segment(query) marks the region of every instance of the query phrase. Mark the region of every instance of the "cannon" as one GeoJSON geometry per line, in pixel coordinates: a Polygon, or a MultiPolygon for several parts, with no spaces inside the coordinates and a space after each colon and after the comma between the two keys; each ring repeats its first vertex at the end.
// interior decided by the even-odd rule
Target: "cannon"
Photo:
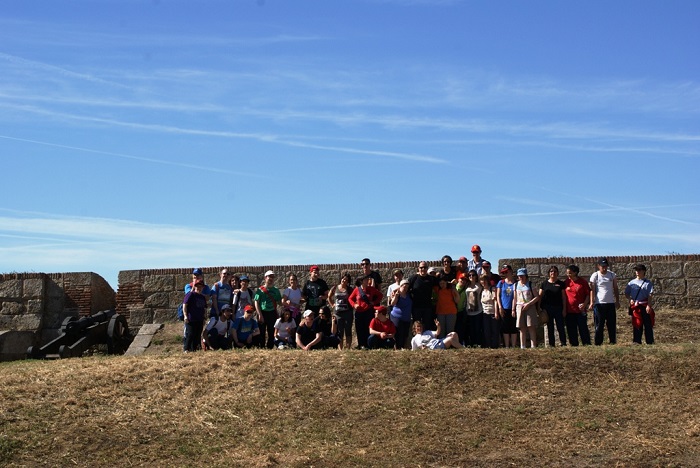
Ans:
{"type": "Polygon", "coordinates": [[[42,359],[80,357],[86,350],[95,345],[106,345],[108,354],[122,354],[127,350],[133,339],[125,317],[112,310],[105,310],[92,315],[80,318],[76,317],[67,317],[62,323],[60,336],[41,347],[32,346],[27,349],[27,357],[31,359],[42,359]]]}

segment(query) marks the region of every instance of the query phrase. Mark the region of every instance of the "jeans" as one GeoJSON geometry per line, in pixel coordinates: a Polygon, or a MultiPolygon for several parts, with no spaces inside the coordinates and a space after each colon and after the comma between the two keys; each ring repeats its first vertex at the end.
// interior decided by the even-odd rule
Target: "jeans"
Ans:
{"type": "Polygon", "coordinates": [[[367,340],[367,347],[370,349],[393,349],[395,345],[395,341],[394,338],[390,338],[382,339],[378,335],[370,334],[367,340]]]}
{"type": "Polygon", "coordinates": [[[232,349],[232,336],[221,335],[216,328],[213,328],[207,332],[209,344],[211,345],[211,348],[215,350],[220,349],[225,350],[232,349]]]}
{"type": "Polygon", "coordinates": [[[391,320],[394,324],[397,330],[396,333],[396,345],[397,349],[401,349],[405,348],[410,349],[410,345],[407,346],[407,342],[411,327],[411,321],[403,321],[398,318],[400,317],[391,317],[391,320]]]}
{"type": "Polygon", "coordinates": [[[594,304],[594,320],[595,326],[594,339],[595,345],[602,345],[604,338],[604,329],[607,322],[608,334],[610,344],[616,344],[616,309],[614,303],[606,303],[604,304],[594,304]]]}
{"type": "Polygon", "coordinates": [[[587,314],[585,313],[567,313],[565,320],[566,320],[566,326],[571,346],[579,346],[579,334],[580,334],[582,345],[590,345],[591,343],[590,334],[587,323],[587,314]]]}
{"type": "Polygon", "coordinates": [[[555,345],[555,326],[559,336],[560,346],[566,346],[567,342],[565,327],[565,321],[563,315],[563,309],[555,306],[547,305],[542,308],[547,311],[549,318],[547,323],[548,345],[554,347],[555,345]]]}
{"type": "Polygon", "coordinates": [[[501,322],[493,315],[483,313],[483,324],[484,336],[483,347],[488,348],[499,348],[501,343],[501,328],[500,326],[501,322]]]}
{"type": "Polygon", "coordinates": [[[371,321],[374,316],[373,310],[372,309],[363,312],[355,311],[355,330],[357,338],[358,347],[367,347],[368,345],[367,341],[369,336],[369,325],[371,321]]]}
{"type": "Polygon", "coordinates": [[[201,336],[204,324],[203,321],[190,321],[184,324],[183,351],[195,351],[201,348],[201,336]]]}

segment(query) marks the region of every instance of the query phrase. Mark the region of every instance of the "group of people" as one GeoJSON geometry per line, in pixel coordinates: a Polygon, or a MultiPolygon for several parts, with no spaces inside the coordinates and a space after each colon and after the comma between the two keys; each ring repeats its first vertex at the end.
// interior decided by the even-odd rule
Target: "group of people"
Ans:
{"type": "MultiPolygon", "coordinates": [[[[455,264],[449,255],[443,256],[441,268],[429,267],[426,262],[420,262],[416,273],[405,279],[402,269],[392,271],[394,282],[387,287],[384,296],[381,275],[371,268],[370,259],[360,261],[361,273],[355,280],[349,273],[343,274],[338,284],[331,287],[321,278],[319,266],[310,267],[308,280],[301,286],[295,273],[288,276],[286,288],[282,291],[275,286],[276,274],[270,270],[265,273],[263,283],[253,290],[248,277],[231,275],[227,268],[221,271],[220,280],[211,286],[205,285],[201,269],[194,269],[191,283],[186,284],[183,311],[185,325],[183,347],[186,352],[202,349],[260,348],[339,349],[352,347],[354,338],[358,349],[439,349],[468,347],[537,347],[537,327],[546,323],[547,344],[554,347],[557,338],[561,346],[592,343],[587,321],[587,311],[594,313],[594,343],[603,344],[606,327],[610,344],[616,343],[616,321],[620,293],[616,275],[610,270],[606,257],[599,260],[598,269],[587,281],[579,276],[579,268],[575,265],[566,266],[566,280],[560,280],[557,266],[550,266],[546,280],[533,286],[526,268],[514,269],[504,264],[497,275],[491,271],[491,263],[482,258],[480,245],[471,248],[472,258],[460,257],[455,264]]],[[[635,267],[636,276],[624,289],[633,323],[633,341],[641,344],[642,332],[648,345],[653,343],[654,312],[652,307],[653,285],[646,277],[646,267],[640,264],[635,267]]]]}

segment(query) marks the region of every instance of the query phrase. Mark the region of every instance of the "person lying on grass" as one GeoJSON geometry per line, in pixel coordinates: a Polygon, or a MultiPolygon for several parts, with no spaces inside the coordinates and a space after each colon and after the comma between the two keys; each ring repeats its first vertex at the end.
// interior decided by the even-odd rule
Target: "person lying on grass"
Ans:
{"type": "Polygon", "coordinates": [[[411,350],[426,349],[431,349],[464,348],[460,342],[457,332],[451,332],[443,339],[438,338],[440,335],[440,324],[438,319],[435,319],[437,329],[436,331],[424,330],[423,324],[419,321],[415,321],[413,325],[415,335],[411,341],[411,350]]]}

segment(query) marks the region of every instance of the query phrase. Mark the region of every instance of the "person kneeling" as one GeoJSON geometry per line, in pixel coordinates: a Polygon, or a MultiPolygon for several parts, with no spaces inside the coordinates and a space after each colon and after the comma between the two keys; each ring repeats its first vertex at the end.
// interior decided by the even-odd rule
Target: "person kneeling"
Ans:
{"type": "Polygon", "coordinates": [[[317,323],[314,319],[313,311],[307,309],[303,314],[302,320],[296,331],[296,343],[298,348],[307,351],[315,349],[321,349],[322,345],[322,331],[316,327],[318,327],[317,323]]]}
{"type": "Polygon", "coordinates": [[[370,323],[369,330],[369,336],[367,341],[369,349],[394,349],[396,344],[395,340],[396,328],[393,322],[387,317],[388,309],[384,306],[375,307],[375,316],[370,323]]]}
{"type": "Polygon", "coordinates": [[[411,341],[412,350],[425,349],[430,349],[463,348],[462,344],[459,341],[458,334],[454,332],[450,333],[443,339],[439,339],[440,329],[440,323],[436,318],[435,322],[437,327],[437,331],[425,330],[421,321],[414,321],[414,331],[415,335],[411,341]]]}
{"type": "Polygon", "coordinates": [[[253,317],[255,310],[252,305],[246,305],[244,309],[244,316],[235,320],[231,331],[233,336],[233,343],[236,348],[251,348],[254,342],[253,338],[261,334],[258,323],[253,317]]]}
{"type": "Polygon", "coordinates": [[[211,317],[202,334],[202,338],[204,349],[223,350],[231,349],[233,342],[231,314],[233,310],[229,304],[224,304],[220,311],[221,317],[211,317]]]}

